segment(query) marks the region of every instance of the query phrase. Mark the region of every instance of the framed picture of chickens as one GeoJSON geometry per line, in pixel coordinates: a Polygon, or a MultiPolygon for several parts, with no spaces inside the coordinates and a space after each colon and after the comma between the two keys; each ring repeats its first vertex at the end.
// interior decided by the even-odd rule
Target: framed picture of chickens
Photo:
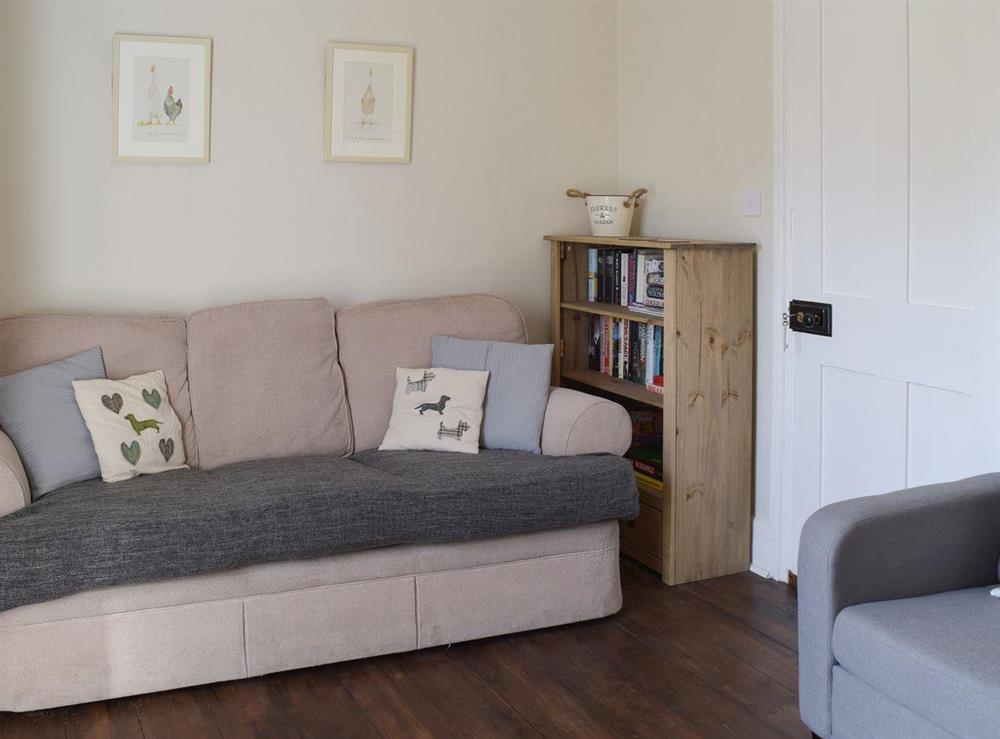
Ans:
{"type": "Polygon", "coordinates": [[[112,160],[119,161],[207,163],[210,155],[210,127],[212,42],[211,38],[152,36],[116,34],[113,41],[112,160]]]}
{"type": "Polygon", "coordinates": [[[403,163],[410,162],[414,49],[411,47],[329,42],[326,56],[325,95],[324,157],[325,161],[403,163]]]}

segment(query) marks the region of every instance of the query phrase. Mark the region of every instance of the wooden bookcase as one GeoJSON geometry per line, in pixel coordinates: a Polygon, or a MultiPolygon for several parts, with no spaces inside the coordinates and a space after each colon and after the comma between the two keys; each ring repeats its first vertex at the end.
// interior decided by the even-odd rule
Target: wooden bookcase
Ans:
{"type": "Polygon", "coordinates": [[[750,562],[753,455],[754,392],[755,244],[656,238],[610,238],[554,235],[545,237],[551,248],[552,333],[555,346],[553,383],[604,394],[631,405],[642,404],[662,409],[664,434],[664,491],[640,487],[640,514],[634,522],[622,522],[621,551],[661,573],[663,581],[671,585],[745,571],[750,562]],[[648,391],[645,386],[588,369],[588,314],[604,315],[663,326],[664,394],[648,391]],[[609,303],[587,302],[588,248],[663,250],[665,300],[662,315],[651,316],[609,303]]]}

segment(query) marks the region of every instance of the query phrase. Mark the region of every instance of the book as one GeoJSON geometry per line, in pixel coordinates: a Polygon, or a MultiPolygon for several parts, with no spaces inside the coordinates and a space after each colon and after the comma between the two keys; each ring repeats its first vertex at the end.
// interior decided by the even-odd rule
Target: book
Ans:
{"type": "Polygon", "coordinates": [[[605,271],[604,254],[605,250],[599,248],[597,251],[597,300],[603,302],[605,299],[605,271]]]}
{"type": "Polygon", "coordinates": [[[602,302],[613,302],[614,289],[613,285],[614,271],[613,267],[614,253],[612,249],[601,249],[604,255],[603,264],[603,289],[602,302]]]}
{"type": "Polygon", "coordinates": [[[619,269],[618,278],[618,304],[624,308],[628,307],[628,251],[618,252],[619,269]]]}
{"type": "Polygon", "coordinates": [[[630,310],[644,314],[659,317],[663,315],[663,311],[662,306],[658,307],[651,306],[634,302],[628,306],[630,310]]]}
{"type": "Polygon", "coordinates": [[[651,327],[647,324],[640,324],[639,337],[639,353],[636,377],[636,381],[645,382],[646,367],[648,356],[647,347],[648,341],[648,337],[651,327]]]}
{"type": "Polygon", "coordinates": [[[637,279],[637,255],[636,250],[631,250],[628,254],[628,286],[627,297],[623,304],[626,308],[631,303],[636,301],[637,279]]]}
{"type": "Polygon", "coordinates": [[[592,302],[597,301],[598,273],[598,250],[595,248],[588,248],[588,267],[587,290],[587,301],[592,302]]]}
{"type": "Polygon", "coordinates": [[[664,486],[663,481],[655,479],[641,473],[633,471],[637,482],[645,487],[659,492],[663,492],[664,486]]]}
{"type": "Polygon", "coordinates": [[[646,361],[644,365],[644,374],[643,383],[648,387],[657,373],[657,355],[662,339],[662,327],[657,326],[653,326],[648,343],[646,361]]]}
{"type": "Polygon", "coordinates": [[[612,335],[611,348],[611,371],[609,374],[613,377],[618,377],[618,362],[621,355],[622,331],[622,322],[616,318],[612,320],[611,337],[612,335]]]}
{"type": "Polygon", "coordinates": [[[662,481],[663,477],[662,469],[648,463],[644,460],[632,457],[633,471],[643,475],[653,480],[662,481]]]}
{"type": "Polygon", "coordinates": [[[657,480],[663,480],[662,447],[631,447],[626,455],[632,463],[634,471],[641,473],[657,480]]]}
{"type": "Polygon", "coordinates": [[[661,254],[655,257],[649,255],[645,260],[644,291],[645,291],[643,304],[648,307],[662,308],[664,304],[664,285],[663,258],[661,254]]]}
{"type": "Polygon", "coordinates": [[[633,448],[644,447],[662,448],[663,438],[662,411],[651,409],[630,409],[629,414],[633,429],[633,448]]]}
{"type": "Polygon", "coordinates": [[[644,268],[643,275],[643,295],[642,304],[648,308],[663,308],[663,252],[655,254],[647,253],[643,261],[644,268]]]}
{"type": "Polygon", "coordinates": [[[623,332],[622,343],[621,372],[620,377],[623,379],[631,379],[631,332],[632,322],[627,320],[622,320],[622,327],[623,332]]]}
{"type": "Polygon", "coordinates": [[[612,287],[612,294],[609,301],[620,305],[621,297],[621,261],[617,250],[609,250],[611,263],[612,287]]]}
{"type": "Polygon", "coordinates": [[[637,250],[636,259],[636,272],[637,280],[634,300],[630,307],[637,305],[640,306],[645,306],[645,264],[646,256],[645,252],[641,250],[637,250]]]}
{"type": "Polygon", "coordinates": [[[606,374],[611,374],[610,360],[612,348],[612,329],[610,317],[604,316],[602,319],[602,371],[606,374]]]}
{"type": "Polygon", "coordinates": [[[588,350],[588,368],[592,370],[599,370],[600,356],[600,316],[592,315],[589,321],[588,350]]]}

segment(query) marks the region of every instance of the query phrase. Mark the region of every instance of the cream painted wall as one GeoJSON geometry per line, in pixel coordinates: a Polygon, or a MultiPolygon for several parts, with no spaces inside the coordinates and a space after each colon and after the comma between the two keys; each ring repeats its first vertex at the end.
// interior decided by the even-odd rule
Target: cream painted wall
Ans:
{"type": "Polygon", "coordinates": [[[754,562],[771,562],[771,552],[760,551],[773,541],[767,492],[771,490],[770,467],[772,424],[770,388],[774,369],[773,346],[780,308],[774,304],[771,230],[772,118],[772,6],[768,1],[681,1],[653,3],[622,1],[619,6],[619,86],[620,190],[643,186],[651,189],[642,209],[641,233],[754,241],[760,244],[758,263],[756,491],[754,562]],[[762,189],[762,216],[741,216],[740,191],[744,188],[762,189]]]}
{"type": "Polygon", "coordinates": [[[511,298],[526,314],[532,339],[545,339],[548,327],[548,258],[541,234],[585,229],[584,210],[561,194],[571,184],[604,190],[617,183],[616,8],[614,2],[104,3],[0,4],[2,172],[0,252],[0,313],[33,311],[176,312],[244,300],[322,295],[339,305],[374,299],[485,291],[511,298]],[[213,36],[214,41],[212,163],[205,165],[110,163],[111,38],[115,32],[213,36]],[[321,155],[324,44],[331,39],[410,44],[416,46],[413,163],[406,165],[323,163],[321,155]],[[567,40],[587,54],[567,53],[567,40]]]}
{"type": "Polygon", "coordinates": [[[548,263],[542,233],[587,230],[583,208],[562,195],[569,184],[598,191],[650,187],[638,229],[643,233],[757,240],[761,245],[758,266],[758,453],[754,562],[769,559],[758,547],[768,541],[770,472],[772,345],[779,307],[772,304],[771,219],[771,3],[760,2],[515,2],[511,2],[33,3],[0,5],[0,314],[31,311],[175,312],[245,300],[322,295],[341,305],[372,299],[486,291],[509,297],[525,312],[533,341],[548,334],[548,263]],[[212,162],[206,166],[110,163],[111,36],[116,32],[209,35],[214,38],[212,162]],[[332,164],[321,161],[324,44],[332,39],[412,44],[416,47],[413,161],[410,165],[332,164]],[[740,216],[738,191],[746,186],[763,189],[763,216],[740,216]]]}

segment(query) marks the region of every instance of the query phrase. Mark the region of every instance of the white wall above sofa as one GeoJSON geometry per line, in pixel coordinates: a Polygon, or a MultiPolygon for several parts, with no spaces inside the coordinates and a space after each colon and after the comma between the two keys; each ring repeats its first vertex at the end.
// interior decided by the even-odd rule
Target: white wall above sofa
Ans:
{"type": "Polygon", "coordinates": [[[65,3],[0,5],[0,121],[3,179],[0,221],[0,314],[25,311],[185,312],[205,306],[276,297],[325,296],[338,305],[385,297],[412,297],[484,291],[510,298],[525,312],[532,340],[546,338],[548,321],[548,254],[540,238],[544,232],[586,228],[583,210],[561,194],[570,185],[612,190],[617,182],[616,3],[573,3],[65,3]],[[111,39],[115,32],[211,36],[214,40],[212,162],[206,165],[111,163],[111,39]],[[406,165],[324,163],[321,152],[324,46],[329,39],[415,45],[413,163],[406,165]]]}

